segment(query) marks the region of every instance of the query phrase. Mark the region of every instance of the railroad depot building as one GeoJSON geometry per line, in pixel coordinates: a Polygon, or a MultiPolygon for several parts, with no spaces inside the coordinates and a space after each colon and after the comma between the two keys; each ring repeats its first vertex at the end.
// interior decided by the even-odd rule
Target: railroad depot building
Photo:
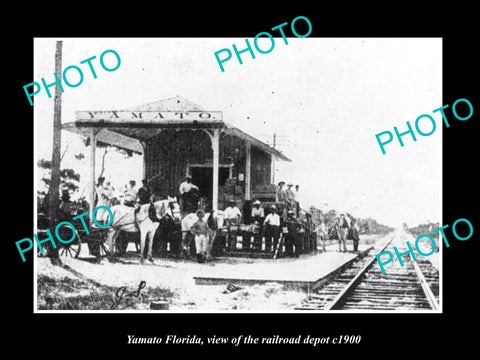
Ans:
{"type": "Polygon", "coordinates": [[[75,111],[75,121],[63,125],[64,129],[90,138],[90,211],[93,211],[96,178],[95,171],[95,159],[96,143],[99,142],[130,150],[143,155],[143,177],[150,180],[149,185],[152,189],[156,185],[164,196],[178,196],[179,186],[187,175],[191,175],[193,183],[198,186],[202,195],[212,202],[213,209],[223,209],[230,198],[236,200],[241,208],[247,200],[258,199],[265,202],[275,202],[275,186],[272,182],[272,171],[275,161],[291,161],[285,155],[261,141],[224,121],[222,112],[206,110],[179,96],[170,98],[134,107],[129,109],[105,111],[75,111]]]}

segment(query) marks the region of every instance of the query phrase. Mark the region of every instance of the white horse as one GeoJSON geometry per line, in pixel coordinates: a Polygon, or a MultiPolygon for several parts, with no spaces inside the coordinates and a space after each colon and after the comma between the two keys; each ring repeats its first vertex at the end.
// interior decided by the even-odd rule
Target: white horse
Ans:
{"type": "MultiPolygon", "coordinates": [[[[207,223],[208,227],[208,233],[206,251],[205,255],[207,261],[211,259],[211,253],[212,245],[214,241],[217,234],[217,230],[222,229],[224,225],[224,219],[222,211],[215,211],[212,219],[210,219],[211,213],[206,212],[202,220],[207,223]]],[[[189,213],[183,218],[181,222],[182,236],[182,248],[184,252],[189,253],[190,245],[192,238],[191,236],[189,237],[190,230],[192,226],[198,219],[196,213],[189,213]]],[[[198,248],[197,253],[198,255],[198,248]]]]}
{"type": "MultiPolygon", "coordinates": [[[[116,205],[111,208],[113,215],[113,221],[110,227],[107,237],[109,245],[110,255],[111,260],[114,256],[115,242],[121,231],[132,232],[136,232],[140,231],[140,260],[143,265],[144,257],[145,242],[148,234],[149,243],[148,250],[148,259],[153,263],[152,252],[153,239],[160,222],[155,222],[150,219],[149,212],[150,203],[139,205],[134,208],[123,205],[116,205]]],[[[167,199],[158,201],[154,203],[157,218],[160,219],[168,214],[175,219],[180,220],[180,212],[176,197],[167,199]]],[[[109,215],[107,211],[104,221],[109,222],[109,215]]]]}

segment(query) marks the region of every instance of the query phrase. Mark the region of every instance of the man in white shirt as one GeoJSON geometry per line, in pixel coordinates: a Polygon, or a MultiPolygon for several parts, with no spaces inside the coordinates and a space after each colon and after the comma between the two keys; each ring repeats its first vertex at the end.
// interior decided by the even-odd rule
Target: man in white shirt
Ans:
{"type": "Polygon", "coordinates": [[[253,204],[253,206],[251,212],[251,217],[253,221],[256,221],[260,223],[263,222],[264,214],[264,210],[261,206],[260,208],[261,202],[258,200],[256,200],[253,204]]]}
{"type": "Polygon", "coordinates": [[[261,250],[261,230],[265,216],[264,213],[264,209],[260,206],[261,202],[257,199],[253,204],[251,211],[251,223],[255,225],[249,234],[245,233],[243,237],[242,249],[250,249],[251,241],[251,236],[253,233],[253,244],[254,250],[261,250]]]}
{"type": "Polygon", "coordinates": [[[182,182],[179,188],[180,196],[180,206],[182,213],[182,217],[189,213],[197,211],[197,206],[198,198],[197,193],[200,189],[190,181],[192,181],[191,175],[187,175],[184,182],[182,182]]]}
{"type": "Polygon", "coordinates": [[[264,223],[265,235],[265,251],[270,252],[274,252],[278,244],[278,240],[280,235],[280,216],[277,214],[275,205],[271,205],[270,212],[265,219],[264,223]],[[273,250],[272,247],[272,237],[273,239],[273,250]]]}
{"type": "Polygon", "coordinates": [[[234,200],[230,200],[229,202],[229,206],[224,210],[224,219],[231,222],[236,224],[240,223],[240,218],[241,220],[242,215],[240,211],[236,205],[234,200]]]}
{"type": "Polygon", "coordinates": [[[182,195],[185,193],[187,193],[195,189],[196,190],[198,190],[198,187],[191,182],[192,179],[190,175],[187,175],[184,182],[182,182],[179,188],[180,195],[182,195]]]}
{"type": "Polygon", "coordinates": [[[230,231],[232,225],[236,225],[240,223],[242,215],[239,209],[235,205],[235,201],[230,199],[229,205],[223,212],[224,216],[224,220],[228,231],[228,247],[231,251],[236,249],[236,231],[230,231]]]}

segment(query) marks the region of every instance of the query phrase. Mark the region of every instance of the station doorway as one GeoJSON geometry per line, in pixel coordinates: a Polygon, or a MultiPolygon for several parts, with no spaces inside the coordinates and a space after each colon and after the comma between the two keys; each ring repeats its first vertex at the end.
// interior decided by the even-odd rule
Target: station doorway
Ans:
{"type": "MultiPolygon", "coordinates": [[[[213,166],[197,165],[190,165],[188,171],[192,178],[192,183],[198,187],[201,195],[211,201],[213,197],[212,190],[213,192],[213,166]]],[[[230,177],[231,171],[231,166],[219,166],[219,186],[225,185],[226,180],[230,177]]]]}

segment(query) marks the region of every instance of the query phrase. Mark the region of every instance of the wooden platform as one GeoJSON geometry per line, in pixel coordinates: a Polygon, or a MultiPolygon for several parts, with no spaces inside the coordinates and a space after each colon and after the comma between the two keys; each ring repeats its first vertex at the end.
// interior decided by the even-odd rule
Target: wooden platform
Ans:
{"type": "Polygon", "coordinates": [[[264,251],[260,252],[246,251],[236,250],[234,251],[225,251],[224,256],[231,257],[253,258],[271,259],[273,259],[273,253],[265,252],[264,251]]]}
{"type": "Polygon", "coordinates": [[[342,253],[335,251],[333,247],[325,253],[310,256],[304,255],[298,259],[290,258],[283,258],[275,260],[271,259],[259,259],[252,263],[220,268],[213,268],[207,272],[203,272],[201,276],[195,276],[194,278],[196,285],[221,285],[225,284],[246,285],[260,284],[264,283],[273,282],[279,283],[288,288],[300,289],[311,291],[316,289],[333,276],[359,257],[364,256],[373,246],[359,246],[359,252],[352,252],[342,253]]]}

